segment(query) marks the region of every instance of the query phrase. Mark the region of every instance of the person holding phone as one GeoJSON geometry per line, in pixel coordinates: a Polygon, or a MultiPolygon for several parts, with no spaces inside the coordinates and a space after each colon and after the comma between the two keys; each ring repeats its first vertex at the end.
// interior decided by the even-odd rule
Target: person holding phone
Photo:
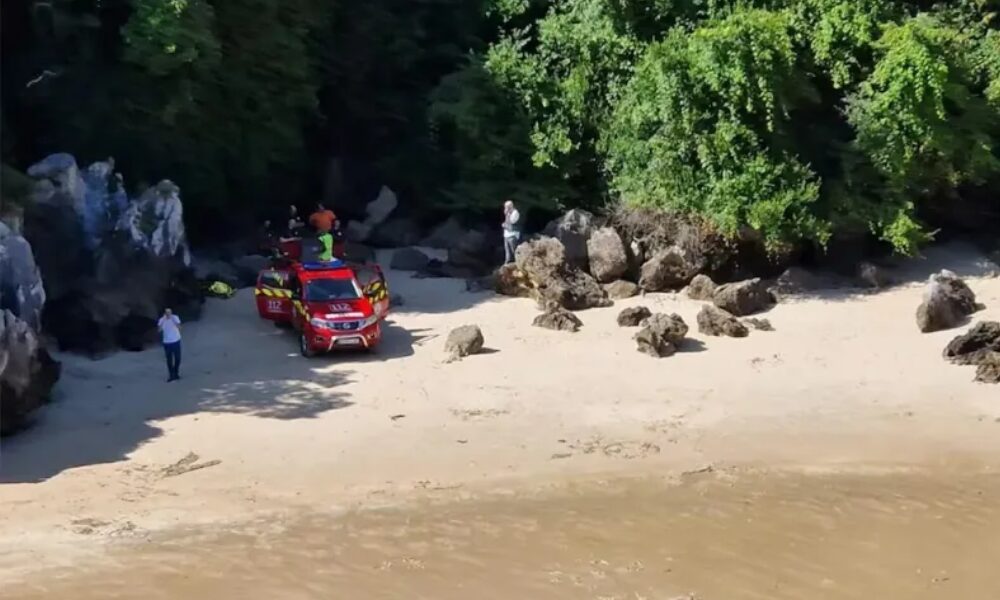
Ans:
{"type": "Polygon", "coordinates": [[[180,327],[181,323],[180,318],[173,314],[171,308],[166,308],[157,325],[160,332],[168,370],[168,382],[174,381],[180,379],[179,370],[181,359],[181,336],[180,327]]]}

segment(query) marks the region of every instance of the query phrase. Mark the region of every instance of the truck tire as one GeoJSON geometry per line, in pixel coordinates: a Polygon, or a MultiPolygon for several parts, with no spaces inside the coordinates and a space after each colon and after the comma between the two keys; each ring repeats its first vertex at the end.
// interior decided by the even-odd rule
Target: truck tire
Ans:
{"type": "Polygon", "coordinates": [[[305,334],[301,334],[299,337],[300,352],[302,356],[308,358],[312,358],[316,356],[316,354],[310,347],[307,340],[305,334]]]}

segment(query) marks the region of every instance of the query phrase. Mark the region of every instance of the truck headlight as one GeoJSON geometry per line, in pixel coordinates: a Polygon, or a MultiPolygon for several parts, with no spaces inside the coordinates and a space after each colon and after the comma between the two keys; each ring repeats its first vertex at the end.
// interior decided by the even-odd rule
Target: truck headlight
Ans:
{"type": "Polygon", "coordinates": [[[314,317],[310,319],[310,323],[314,328],[332,330],[334,325],[330,322],[320,318],[314,317]]]}

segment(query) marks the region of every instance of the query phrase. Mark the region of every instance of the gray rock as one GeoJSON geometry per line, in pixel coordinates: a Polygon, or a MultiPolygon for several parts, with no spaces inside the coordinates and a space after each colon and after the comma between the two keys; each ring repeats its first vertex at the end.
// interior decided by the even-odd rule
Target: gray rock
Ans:
{"type": "Polygon", "coordinates": [[[387,186],[382,186],[377,197],[373,201],[369,202],[365,209],[366,214],[365,223],[370,229],[385,222],[398,205],[397,195],[387,186]]]}
{"type": "Polygon", "coordinates": [[[673,355],[678,349],[688,331],[688,327],[679,315],[654,314],[643,322],[643,328],[632,337],[637,342],[637,351],[656,357],[664,357],[673,355]]]}
{"type": "Polygon", "coordinates": [[[255,285],[260,272],[268,266],[269,262],[267,258],[259,255],[248,255],[238,258],[233,261],[233,266],[241,286],[249,287],[255,285]]]}
{"type": "Polygon", "coordinates": [[[753,314],[768,309],[775,303],[775,299],[762,281],[758,277],[748,280],[720,285],[714,292],[712,300],[716,306],[736,316],[743,316],[753,314]]]}
{"type": "Polygon", "coordinates": [[[26,425],[33,412],[48,401],[52,390],[60,375],[60,364],[51,358],[34,329],[7,309],[0,312],[0,408],[0,435],[10,434],[26,425]]]}
{"type": "Polygon", "coordinates": [[[1000,352],[994,352],[982,360],[978,365],[974,380],[981,383],[1000,383],[1000,352]]]}
{"type": "Polygon", "coordinates": [[[921,332],[927,333],[951,328],[960,324],[966,316],[971,315],[982,307],[976,303],[975,295],[967,285],[953,273],[945,269],[938,273],[931,276],[925,290],[923,300],[917,309],[916,318],[918,327],[921,332]]]}
{"type": "Polygon", "coordinates": [[[451,217],[433,229],[429,235],[420,242],[421,246],[439,249],[449,249],[456,246],[468,230],[455,217],[451,217]]]}
{"type": "Polygon", "coordinates": [[[571,266],[586,270],[588,262],[588,252],[587,243],[594,230],[594,217],[592,213],[581,209],[572,209],[560,217],[550,222],[543,231],[545,235],[556,239],[561,242],[565,249],[566,260],[571,266]]]}
{"type": "Polygon", "coordinates": [[[429,257],[417,248],[401,248],[394,251],[390,263],[390,268],[395,270],[410,271],[418,271],[426,268],[430,260],[429,257]]]}
{"type": "Polygon", "coordinates": [[[444,348],[446,352],[451,360],[459,359],[467,356],[479,353],[483,349],[484,343],[484,337],[479,327],[475,325],[464,325],[452,330],[447,337],[444,348]]]}
{"type": "Polygon", "coordinates": [[[689,298],[696,300],[707,301],[711,301],[714,295],[717,286],[708,275],[701,274],[697,274],[691,281],[686,290],[689,298]]]}
{"type": "Polygon", "coordinates": [[[679,248],[670,248],[656,253],[643,264],[640,271],[639,285],[642,289],[654,292],[680,289],[692,280],[697,271],[687,259],[679,248]]]}
{"type": "Polygon", "coordinates": [[[164,180],[154,186],[149,188],[136,200],[129,204],[122,216],[120,228],[126,230],[134,244],[145,249],[152,255],[159,258],[175,259],[186,266],[190,266],[191,260],[183,219],[183,206],[179,197],[180,189],[169,180],[164,180]]]}
{"type": "Polygon", "coordinates": [[[991,353],[1000,353],[1000,322],[992,321],[984,321],[975,324],[969,331],[952,339],[946,347],[943,353],[945,359],[957,364],[968,365],[978,365],[986,359],[991,353]]]}
{"type": "Polygon", "coordinates": [[[893,282],[892,279],[884,269],[870,262],[865,261],[859,264],[858,269],[858,279],[863,286],[875,289],[881,289],[891,286],[893,282]]]}
{"type": "Polygon", "coordinates": [[[747,325],[759,331],[773,332],[774,329],[771,323],[768,319],[756,318],[746,318],[741,321],[747,325]]]}
{"type": "Polygon", "coordinates": [[[349,221],[344,229],[345,238],[349,241],[356,242],[366,242],[372,234],[372,227],[365,223],[352,220],[349,221]]]}
{"type": "Polygon", "coordinates": [[[609,298],[613,300],[630,298],[640,294],[640,289],[638,285],[632,282],[624,280],[617,280],[603,286],[609,298]]]}
{"type": "Polygon", "coordinates": [[[614,281],[625,275],[628,269],[628,258],[625,247],[617,231],[610,227],[603,227],[593,232],[587,243],[587,248],[590,272],[598,282],[607,283],[614,281]]]}
{"type": "Polygon", "coordinates": [[[652,316],[651,312],[647,307],[641,306],[636,307],[629,307],[622,310],[617,317],[617,324],[622,327],[637,327],[644,321],[652,316]]]}
{"type": "Polygon", "coordinates": [[[735,316],[720,308],[705,304],[697,315],[697,323],[699,332],[712,336],[745,337],[749,335],[749,331],[746,325],[739,321],[735,316]]]}
{"type": "Polygon", "coordinates": [[[536,317],[533,321],[533,326],[545,328],[560,331],[577,332],[582,325],[582,321],[574,314],[557,305],[548,306],[546,311],[536,317]]]}
{"type": "Polygon", "coordinates": [[[542,238],[534,241],[522,243],[515,252],[515,261],[518,269],[525,274],[529,282],[533,297],[544,302],[552,301],[569,310],[578,310],[595,307],[610,306],[612,303],[604,289],[589,275],[567,263],[564,246],[555,238],[542,238]]]}
{"type": "Polygon", "coordinates": [[[387,248],[399,248],[417,245],[421,237],[421,231],[419,225],[412,219],[404,217],[392,217],[385,222],[372,229],[367,241],[376,246],[387,248]]]}
{"type": "Polygon", "coordinates": [[[0,221],[0,309],[9,309],[15,315],[37,331],[40,327],[42,310],[47,299],[40,271],[35,261],[31,246],[24,238],[13,231],[0,221]]]}

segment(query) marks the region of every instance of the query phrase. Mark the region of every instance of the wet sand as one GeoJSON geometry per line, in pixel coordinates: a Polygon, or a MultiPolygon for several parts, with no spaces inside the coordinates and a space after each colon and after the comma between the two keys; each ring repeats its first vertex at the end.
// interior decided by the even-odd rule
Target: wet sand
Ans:
{"type": "Polygon", "coordinates": [[[694,473],[670,481],[647,478],[578,484],[542,493],[484,497],[456,502],[418,501],[404,508],[361,511],[335,517],[318,515],[249,524],[240,531],[189,530],[116,547],[100,560],[42,574],[7,590],[6,598],[210,598],[223,600],[251,598],[482,599],[769,599],[937,599],[990,600],[1000,597],[1000,473],[966,468],[886,474],[694,473]]]}

